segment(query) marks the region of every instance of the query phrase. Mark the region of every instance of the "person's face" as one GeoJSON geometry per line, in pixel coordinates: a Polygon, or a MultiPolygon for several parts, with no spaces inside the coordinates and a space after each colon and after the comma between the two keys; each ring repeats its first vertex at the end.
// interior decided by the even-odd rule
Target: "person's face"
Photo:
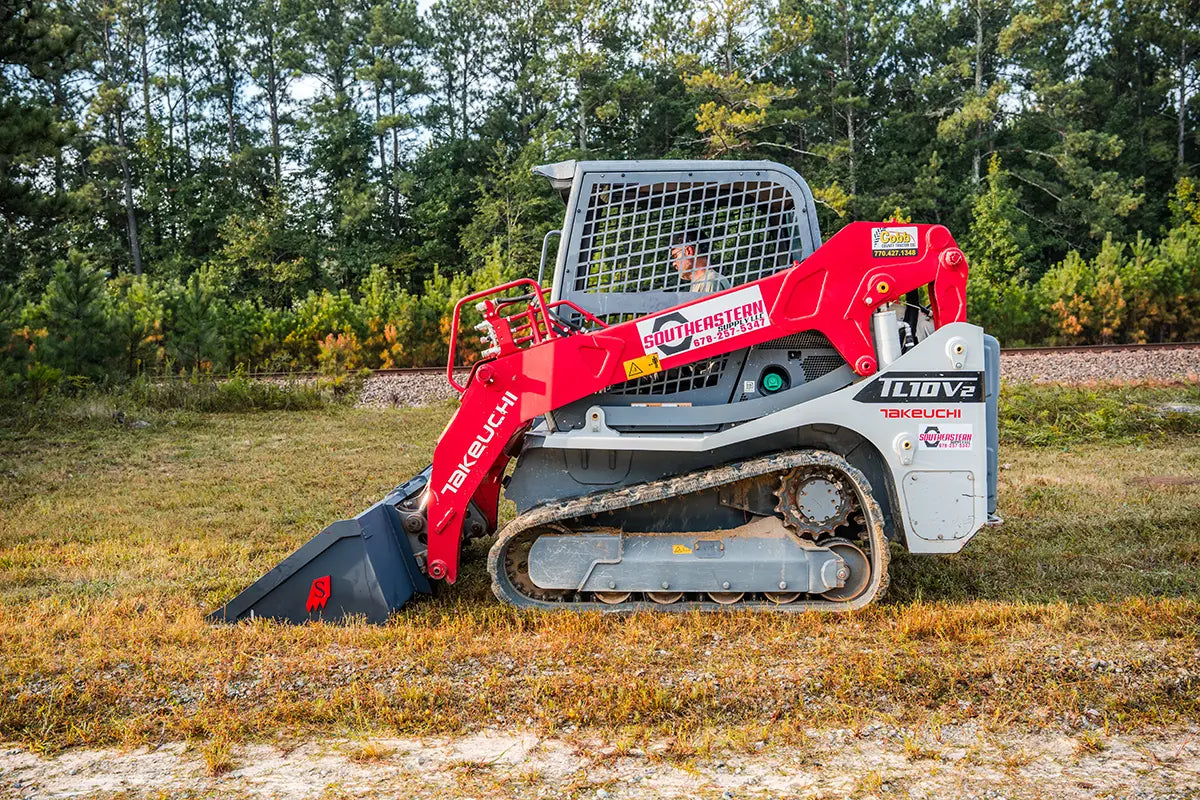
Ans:
{"type": "Polygon", "coordinates": [[[671,253],[674,266],[685,279],[693,271],[695,250],[693,246],[688,245],[672,248],[671,253]]]}

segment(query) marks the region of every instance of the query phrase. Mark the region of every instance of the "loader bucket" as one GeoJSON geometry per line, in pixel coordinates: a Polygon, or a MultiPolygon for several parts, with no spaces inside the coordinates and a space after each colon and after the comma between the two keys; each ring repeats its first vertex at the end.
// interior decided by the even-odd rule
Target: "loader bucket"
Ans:
{"type": "Polygon", "coordinates": [[[321,620],[340,622],[357,614],[372,623],[384,623],[391,612],[403,607],[416,592],[430,594],[429,583],[418,567],[395,506],[407,496],[406,490],[420,476],[353,518],[333,523],[228,603],[208,616],[209,622],[230,622],[261,617],[292,623],[321,620]]]}

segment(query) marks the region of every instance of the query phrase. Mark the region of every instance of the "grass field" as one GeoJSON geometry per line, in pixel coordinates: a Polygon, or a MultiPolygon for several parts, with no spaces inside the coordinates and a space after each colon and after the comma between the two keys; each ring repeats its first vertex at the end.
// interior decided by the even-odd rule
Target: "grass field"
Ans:
{"type": "Polygon", "coordinates": [[[1179,726],[1200,716],[1200,426],[1196,414],[1160,412],[1157,403],[1200,399],[1196,386],[1094,390],[1020,389],[1006,399],[1000,492],[1004,527],[983,531],[962,555],[951,557],[894,556],[892,587],[884,602],[848,616],[640,615],[629,617],[524,613],[500,606],[490,594],[483,563],[487,542],[474,546],[459,584],[397,616],[386,626],[207,626],[202,617],[332,520],[351,515],[424,466],[451,407],[374,411],[340,407],[243,413],[139,412],[117,425],[104,402],[9,421],[0,436],[0,738],[44,752],[70,746],[192,740],[203,745],[212,770],[219,772],[232,741],[298,739],[314,734],[357,737],[466,733],[488,725],[519,726],[566,736],[599,733],[623,747],[669,734],[681,753],[744,747],[820,727],[858,727],[878,722],[930,730],[942,724],[975,724],[983,730],[1057,730],[1102,747],[1107,734],[1179,726]]]}

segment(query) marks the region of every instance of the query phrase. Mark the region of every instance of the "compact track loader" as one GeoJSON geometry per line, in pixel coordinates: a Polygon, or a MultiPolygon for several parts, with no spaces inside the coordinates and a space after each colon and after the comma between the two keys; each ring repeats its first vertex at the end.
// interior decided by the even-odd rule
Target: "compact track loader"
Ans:
{"type": "Polygon", "coordinates": [[[984,525],[996,522],[998,342],[965,320],[966,260],[944,226],[894,222],[849,224],[822,245],[810,189],[793,170],[765,161],[562,162],[538,168],[567,202],[550,289],[525,278],[464,298],[454,311],[456,337],[464,312],[477,314],[483,349],[462,386],[455,380],[456,347],[452,345],[446,378],[463,394],[459,408],[436,444],[432,465],[353,519],[334,523],[209,618],[221,622],[262,616],[292,622],[360,616],[377,623],[439,581],[456,582],[464,540],[497,534],[487,561],[497,598],[518,607],[550,609],[667,610],[741,608],[786,611],[858,609],[886,588],[890,542],[917,553],[957,553],[984,525]],[[516,516],[497,533],[500,492],[516,506],[516,516]]]}

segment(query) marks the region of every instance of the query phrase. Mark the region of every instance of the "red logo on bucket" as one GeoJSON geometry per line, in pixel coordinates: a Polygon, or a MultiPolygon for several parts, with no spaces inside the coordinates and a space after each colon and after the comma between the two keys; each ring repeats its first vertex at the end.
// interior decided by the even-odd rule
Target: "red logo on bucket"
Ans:
{"type": "Polygon", "coordinates": [[[308,613],[324,608],[331,594],[331,576],[328,575],[314,579],[308,597],[306,605],[306,609],[308,613]]]}

